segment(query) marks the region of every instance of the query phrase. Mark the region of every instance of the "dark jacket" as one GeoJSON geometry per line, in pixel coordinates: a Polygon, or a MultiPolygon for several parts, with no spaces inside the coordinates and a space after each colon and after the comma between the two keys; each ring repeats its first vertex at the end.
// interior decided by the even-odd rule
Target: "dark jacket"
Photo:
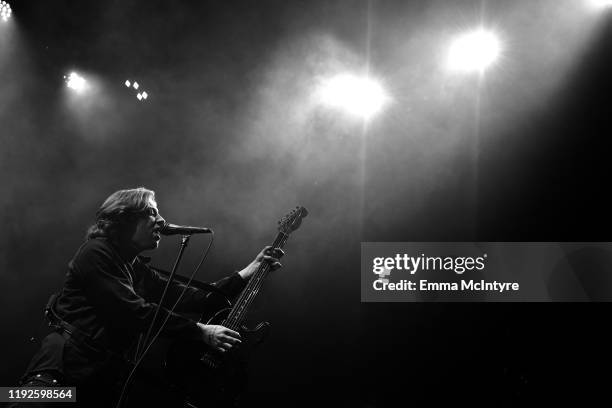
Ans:
{"type": "MultiPolygon", "coordinates": [[[[57,302],[56,312],[65,321],[87,335],[95,347],[59,332],[53,332],[44,339],[40,349],[33,358],[28,368],[26,376],[41,372],[51,372],[59,376],[64,384],[77,386],[82,384],[121,381],[117,367],[134,347],[140,334],[149,328],[157,303],[167,281],[162,275],[150,267],[139,257],[131,264],[111,242],[103,237],[87,240],[79,249],[69,264],[64,286],[57,302]]],[[[186,338],[195,338],[200,334],[195,321],[175,313],[171,314],[167,308],[162,308],[155,322],[162,322],[169,317],[161,335],[186,338]]],[[[175,312],[203,312],[207,303],[205,299],[208,292],[194,288],[188,288],[175,312]]],[[[213,284],[230,297],[238,295],[247,282],[236,273],[213,284]]],[[[174,281],[169,290],[164,304],[169,308],[173,305],[185,286],[174,281]]]]}

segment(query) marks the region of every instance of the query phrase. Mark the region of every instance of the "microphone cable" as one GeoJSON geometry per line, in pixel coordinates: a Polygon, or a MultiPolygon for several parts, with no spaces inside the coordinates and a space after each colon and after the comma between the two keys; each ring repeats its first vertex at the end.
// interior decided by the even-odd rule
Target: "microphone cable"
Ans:
{"type": "MultiPolygon", "coordinates": [[[[211,229],[211,239],[198,264],[190,276],[181,293],[163,321],[158,330],[152,338],[148,345],[143,345],[143,350],[142,352],[135,362],[133,367],[123,384],[122,390],[115,408],[120,408],[123,402],[129,385],[133,376],[149,350],[160,334],[180,302],[186,291],[190,286],[201,266],[207,257],[214,241],[214,233],[211,229]]],[[[169,286],[171,283],[169,279],[165,286],[169,286]]]]}

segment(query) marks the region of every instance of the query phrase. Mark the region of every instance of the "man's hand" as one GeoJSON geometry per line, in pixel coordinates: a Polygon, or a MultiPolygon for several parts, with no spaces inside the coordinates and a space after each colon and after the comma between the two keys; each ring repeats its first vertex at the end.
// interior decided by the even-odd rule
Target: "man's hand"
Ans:
{"type": "Polygon", "coordinates": [[[242,270],[238,272],[242,278],[248,280],[258,269],[262,262],[266,262],[270,264],[271,270],[275,270],[281,268],[282,264],[278,261],[285,253],[279,248],[274,248],[271,246],[266,246],[256,257],[249,265],[242,270]]]}
{"type": "Polygon", "coordinates": [[[214,349],[219,352],[223,353],[230,350],[233,347],[239,345],[241,342],[239,333],[220,325],[205,325],[200,323],[196,323],[202,332],[202,338],[206,344],[210,345],[214,349]]]}

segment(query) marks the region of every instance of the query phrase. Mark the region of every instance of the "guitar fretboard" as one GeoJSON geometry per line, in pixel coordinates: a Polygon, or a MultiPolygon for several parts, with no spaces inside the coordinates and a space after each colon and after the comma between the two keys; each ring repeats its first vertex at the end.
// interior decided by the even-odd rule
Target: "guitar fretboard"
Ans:
{"type": "MultiPolygon", "coordinates": [[[[246,316],[248,309],[256,297],[270,269],[270,265],[266,262],[262,262],[257,271],[253,274],[251,278],[230,312],[227,319],[221,324],[226,327],[238,331],[242,324],[246,316]]],[[[282,232],[279,232],[271,247],[276,248],[283,248],[289,236],[289,235],[282,232]]]]}

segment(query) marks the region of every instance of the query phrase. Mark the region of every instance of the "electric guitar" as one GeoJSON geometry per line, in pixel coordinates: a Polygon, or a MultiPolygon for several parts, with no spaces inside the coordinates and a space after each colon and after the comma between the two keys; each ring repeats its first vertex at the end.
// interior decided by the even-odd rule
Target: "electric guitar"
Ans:
{"type": "MultiPolygon", "coordinates": [[[[199,322],[206,324],[218,324],[239,332],[243,343],[224,353],[220,353],[200,341],[179,340],[173,343],[168,349],[164,363],[167,380],[176,391],[183,395],[189,405],[197,407],[234,404],[246,385],[246,363],[255,346],[263,341],[270,329],[269,322],[260,322],[253,330],[245,327],[244,322],[249,309],[259,292],[270,270],[270,264],[263,262],[252,276],[233,306],[220,309],[210,318],[200,317],[199,322]]],[[[291,233],[299,228],[303,219],[308,213],[304,207],[297,207],[278,222],[278,233],[272,245],[273,248],[283,248],[291,233]]]]}

